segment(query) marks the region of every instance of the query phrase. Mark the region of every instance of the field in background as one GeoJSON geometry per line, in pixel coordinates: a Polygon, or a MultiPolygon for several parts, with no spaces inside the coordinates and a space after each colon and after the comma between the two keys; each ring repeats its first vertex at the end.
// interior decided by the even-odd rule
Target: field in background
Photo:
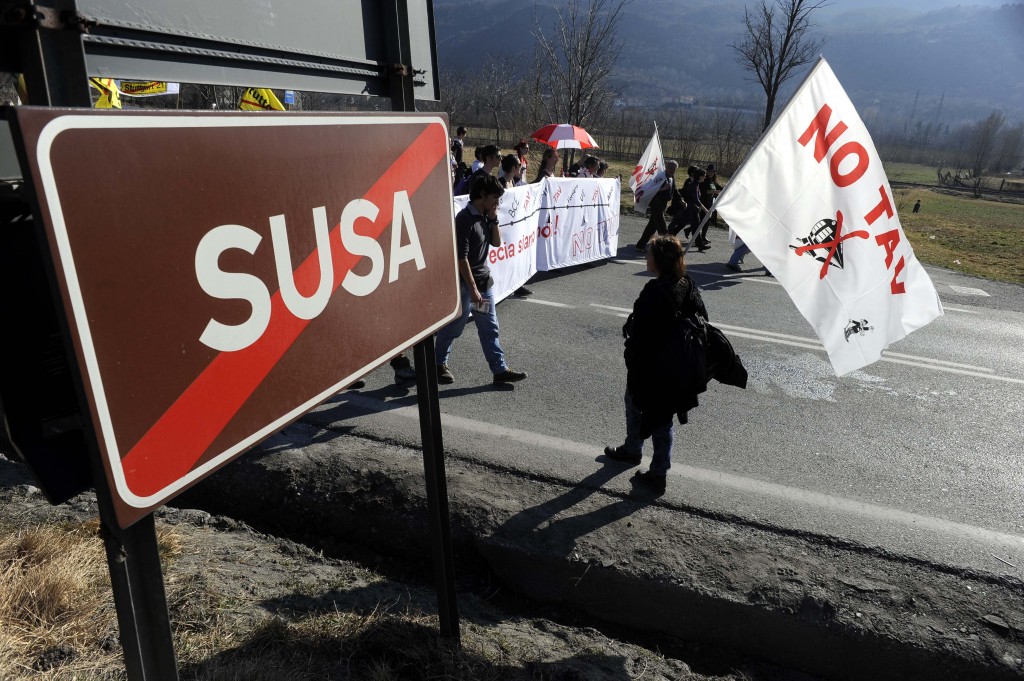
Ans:
{"type": "Polygon", "coordinates": [[[1024,205],[954,195],[935,189],[922,190],[917,189],[908,191],[906,205],[899,212],[901,222],[919,261],[986,278],[1024,284],[1024,205]],[[919,198],[922,203],[921,213],[911,213],[913,202],[919,198]]]}

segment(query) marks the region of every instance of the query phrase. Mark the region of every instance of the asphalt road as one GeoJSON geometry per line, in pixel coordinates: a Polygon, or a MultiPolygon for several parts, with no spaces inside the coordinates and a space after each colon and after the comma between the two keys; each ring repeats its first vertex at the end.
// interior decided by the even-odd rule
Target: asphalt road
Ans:
{"type": "MultiPolygon", "coordinates": [[[[945,308],[945,315],[891,347],[884,360],[837,379],[820,344],[781,286],[748,254],[744,273],[734,274],[722,267],[730,252],[723,232],[712,233],[713,249],[687,257],[691,273],[700,286],[712,322],[728,334],[751,375],[747,391],[713,383],[685,426],[678,425],[668,492],[659,503],[792,532],[811,533],[937,563],[1024,577],[1024,471],[1021,461],[1024,418],[1024,287],[977,279],[928,267],[945,308]]],[[[502,343],[512,368],[529,372],[530,378],[515,386],[493,387],[472,324],[457,342],[450,363],[457,382],[439,388],[447,454],[539,477],[604,488],[612,494],[628,494],[630,467],[608,481],[599,458],[604,444],[620,444],[624,433],[622,397],[625,382],[620,325],[649,275],[632,246],[644,223],[623,217],[618,259],[537,276],[530,283],[532,298],[506,300],[498,306],[502,343]]],[[[415,391],[397,386],[387,365],[369,375],[364,390],[344,392],[306,418],[312,422],[417,447],[420,440],[415,391]]]]}

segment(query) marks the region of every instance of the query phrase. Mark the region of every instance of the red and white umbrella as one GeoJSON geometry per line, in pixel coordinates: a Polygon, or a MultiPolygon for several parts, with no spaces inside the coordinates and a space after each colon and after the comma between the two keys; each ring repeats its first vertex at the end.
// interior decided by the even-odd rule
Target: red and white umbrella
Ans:
{"type": "Polygon", "coordinates": [[[539,129],[531,135],[532,139],[558,149],[572,148],[576,149],[599,148],[593,137],[582,128],[568,124],[549,124],[539,129]]]}

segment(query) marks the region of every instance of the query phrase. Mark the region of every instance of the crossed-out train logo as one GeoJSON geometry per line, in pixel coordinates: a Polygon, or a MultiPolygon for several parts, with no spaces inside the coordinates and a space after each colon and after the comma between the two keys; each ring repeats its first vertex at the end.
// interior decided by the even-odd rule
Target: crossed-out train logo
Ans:
{"type": "Polygon", "coordinates": [[[843,269],[843,252],[841,242],[833,250],[828,245],[835,241],[837,221],[827,218],[819,221],[812,227],[807,238],[798,238],[799,245],[790,245],[790,249],[803,251],[799,255],[809,251],[814,259],[822,263],[829,262],[839,268],[843,269]],[[824,254],[817,253],[818,249],[825,250],[824,254]]]}
{"type": "Polygon", "coordinates": [[[823,263],[820,278],[824,278],[831,264],[840,269],[844,268],[843,241],[855,237],[868,239],[870,235],[865,230],[859,230],[842,235],[843,215],[842,211],[837,211],[835,220],[828,218],[823,219],[814,224],[807,238],[798,238],[798,245],[789,245],[799,257],[809,252],[816,261],[823,263]],[[825,253],[818,253],[819,249],[825,253]]]}
{"type": "Polygon", "coordinates": [[[870,326],[868,320],[864,319],[858,320],[851,320],[847,324],[844,330],[844,334],[846,342],[849,342],[850,337],[854,335],[862,335],[872,330],[875,327],[870,326]]]}

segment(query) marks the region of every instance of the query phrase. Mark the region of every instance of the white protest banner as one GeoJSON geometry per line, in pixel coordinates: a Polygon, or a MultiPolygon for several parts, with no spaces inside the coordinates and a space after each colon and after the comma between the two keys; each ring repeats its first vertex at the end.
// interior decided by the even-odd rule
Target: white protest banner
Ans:
{"type": "MultiPolygon", "coordinates": [[[[497,213],[502,241],[501,246],[489,248],[488,263],[494,283],[493,289],[495,300],[499,301],[507,297],[537,272],[537,244],[538,222],[544,185],[541,183],[506,189],[500,200],[497,213]]],[[[461,211],[469,203],[469,195],[461,195],[454,198],[455,213],[461,211]]]]}
{"type": "Polygon", "coordinates": [[[634,169],[629,181],[630,188],[633,192],[635,204],[634,211],[641,214],[646,213],[648,206],[654,195],[660,189],[666,178],[664,161],[657,126],[648,145],[634,169]]]}
{"type": "Polygon", "coordinates": [[[537,270],[544,271],[615,257],[618,248],[620,183],[618,179],[546,178],[543,209],[539,216],[539,244],[537,250],[537,270]]]}
{"type": "Polygon", "coordinates": [[[901,226],[882,164],[867,130],[828,64],[821,59],[727,184],[714,205],[721,216],[786,289],[825,346],[837,375],[843,375],[878,360],[884,348],[941,315],[943,309],[931,280],[915,256],[901,226]]]}

